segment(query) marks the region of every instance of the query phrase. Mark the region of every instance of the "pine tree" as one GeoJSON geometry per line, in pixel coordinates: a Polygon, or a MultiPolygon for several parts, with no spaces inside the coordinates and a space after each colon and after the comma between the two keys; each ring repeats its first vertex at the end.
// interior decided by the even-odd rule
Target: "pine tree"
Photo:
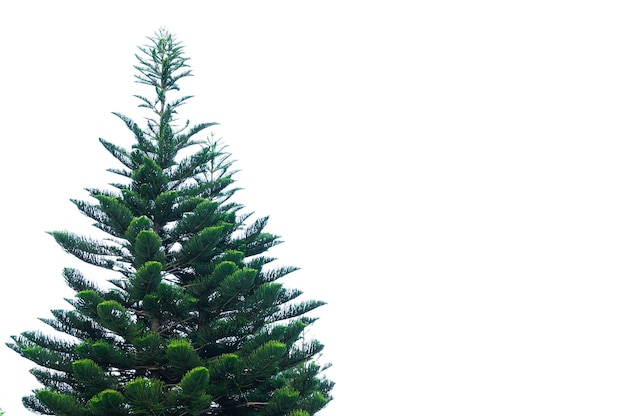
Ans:
{"type": "Polygon", "coordinates": [[[144,47],[139,47],[136,81],[156,91],[154,99],[137,95],[141,107],[150,113],[144,128],[125,115],[114,113],[135,136],[131,151],[100,138],[105,149],[121,163],[121,167],[108,170],[123,179],[108,190],[88,189],[92,201],[71,200],[82,213],[95,221],[94,226],[108,235],[101,240],[63,230],[49,233],[65,251],[85,262],[116,274],[104,287],[85,277],[78,269],[66,268],[62,273],[67,284],[75,293],[68,310],[52,310],[52,317],[41,320],[60,333],[52,336],[33,330],[14,337],[9,347],[38,366],[30,371],[43,386],[22,400],[27,409],[42,414],[75,416],[156,415],[313,415],[329,402],[333,383],[320,374],[326,367],[316,363],[323,346],[316,340],[304,340],[304,330],[316,320],[307,314],[324,303],[319,301],[297,301],[301,291],[284,287],[278,280],[297,269],[293,267],[267,268],[274,259],[264,254],[279,242],[279,237],[264,231],[268,217],[252,220],[232,198],[234,194],[232,160],[224,145],[212,136],[198,140],[199,134],[216,123],[177,125],[178,110],[191,96],[170,97],[178,92],[178,80],[192,75],[181,45],[168,31],[160,28],[144,47]]]}

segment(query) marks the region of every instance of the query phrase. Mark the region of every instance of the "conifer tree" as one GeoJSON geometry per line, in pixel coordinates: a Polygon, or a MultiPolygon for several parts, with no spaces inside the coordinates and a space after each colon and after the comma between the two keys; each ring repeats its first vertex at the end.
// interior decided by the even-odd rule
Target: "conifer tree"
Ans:
{"type": "Polygon", "coordinates": [[[316,340],[304,340],[303,332],[315,319],[307,314],[324,303],[320,301],[297,301],[301,291],[284,287],[278,280],[297,269],[293,267],[269,267],[273,259],[264,253],[280,242],[278,236],[264,231],[268,217],[252,220],[250,214],[241,213],[243,206],[234,201],[232,160],[224,145],[211,137],[197,138],[215,123],[177,125],[178,110],[191,96],[171,97],[178,92],[178,81],[191,75],[181,44],[163,28],[139,48],[136,81],[156,92],[153,98],[137,95],[141,108],[150,113],[143,127],[124,114],[114,113],[125,124],[135,138],[130,150],[100,138],[102,146],[121,163],[119,167],[108,170],[122,178],[108,190],[88,189],[92,201],[71,201],[109,238],[99,239],[66,231],[50,232],[58,244],[68,253],[89,264],[108,270],[116,276],[103,285],[86,278],[78,269],[66,268],[62,273],[67,284],[75,293],[67,310],[52,310],[52,317],[41,320],[61,334],[52,335],[31,330],[15,337],[9,347],[38,366],[30,371],[43,386],[22,400],[26,408],[41,414],[71,416],[160,415],[313,415],[329,402],[333,383],[320,374],[326,367],[316,363],[323,346],[316,340]]]}

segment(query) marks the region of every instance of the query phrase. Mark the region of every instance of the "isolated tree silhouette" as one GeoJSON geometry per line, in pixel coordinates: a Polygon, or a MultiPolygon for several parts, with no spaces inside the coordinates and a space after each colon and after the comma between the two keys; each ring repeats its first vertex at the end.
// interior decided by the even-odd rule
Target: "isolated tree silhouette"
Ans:
{"type": "Polygon", "coordinates": [[[191,96],[170,97],[178,88],[178,80],[191,75],[181,44],[163,28],[139,48],[136,80],[156,93],[154,98],[136,96],[151,115],[143,128],[125,115],[115,113],[135,136],[131,151],[100,138],[103,147],[122,164],[109,171],[123,178],[109,190],[88,189],[93,201],[72,200],[81,212],[95,221],[94,226],[108,234],[107,239],[96,239],[66,231],[50,232],[64,250],[86,263],[117,273],[105,289],[82,275],[77,269],[64,269],[65,282],[76,292],[69,310],[52,310],[53,317],[41,320],[62,334],[52,336],[33,330],[14,337],[9,347],[38,366],[30,371],[44,387],[23,399],[25,407],[40,414],[77,416],[152,415],[312,415],[328,404],[333,383],[320,374],[326,368],[316,362],[323,347],[316,339],[304,340],[303,331],[316,319],[306,315],[324,303],[320,301],[296,301],[302,291],[285,288],[278,280],[297,269],[293,267],[267,268],[273,259],[263,253],[280,242],[277,236],[264,231],[267,216],[248,223],[252,215],[240,213],[243,206],[231,200],[234,195],[232,161],[224,146],[210,135],[205,139],[196,138],[214,123],[176,125],[178,110],[191,96]]]}

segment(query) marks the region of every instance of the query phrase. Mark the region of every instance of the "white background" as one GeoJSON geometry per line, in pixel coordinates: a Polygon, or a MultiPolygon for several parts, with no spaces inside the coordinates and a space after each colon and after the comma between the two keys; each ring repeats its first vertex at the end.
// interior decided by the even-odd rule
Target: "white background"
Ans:
{"type": "MultiPolygon", "coordinates": [[[[50,316],[49,309],[67,307],[62,298],[73,295],[63,284],[61,269],[78,265],[85,274],[101,280],[101,274],[66,255],[44,231],[66,229],[85,234],[93,230],[68,199],[86,197],[83,187],[101,187],[118,179],[104,170],[118,165],[98,143],[98,136],[122,145],[129,145],[132,136],[110,112],[117,111],[142,119],[132,94],[151,95],[151,91],[133,82],[136,47],[161,26],[167,26],[184,44],[196,77],[181,82],[182,92],[196,96],[180,113],[193,122],[219,121],[214,133],[229,145],[238,169],[239,201],[259,215],[271,215],[268,231],[282,235],[285,243],[272,252],[282,263],[302,267],[284,283],[304,290],[307,296],[327,301],[310,333],[327,345],[320,362],[333,362],[326,375],[336,382],[335,398],[322,415],[623,415],[626,411],[626,220],[626,128],[626,17],[620,1],[410,1],[102,2],[4,2],[0,8],[0,103],[2,240],[1,244],[0,340],[26,330],[47,328],[36,319],[50,316]]],[[[10,416],[27,415],[19,400],[38,384],[27,372],[32,364],[0,345],[0,406],[10,416]]]]}

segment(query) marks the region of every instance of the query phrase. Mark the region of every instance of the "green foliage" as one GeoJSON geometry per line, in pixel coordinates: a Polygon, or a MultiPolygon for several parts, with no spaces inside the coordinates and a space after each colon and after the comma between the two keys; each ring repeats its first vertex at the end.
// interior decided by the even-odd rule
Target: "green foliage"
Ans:
{"type": "Polygon", "coordinates": [[[181,380],[177,389],[172,390],[169,401],[175,403],[175,407],[185,409],[189,414],[194,415],[210,414],[212,401],[212,397],[206,393],[209,387],[209,371],[204,367],[196,367],[188,372],[181,380]]]}
{"type": "Polygon", "coordinates": [[[201,359],[198,355],[189,341],[185,339],[174,339],[167,344],[166,355],[170,374],[173,378],[177,379],[191,369],[200,365],[201,359]]]}
{"type": "Polygon", "coordinates": [[[89,414],[95,416],[121,416],[128,415],[126,400],[123,394],[115,390],[109,389],[105,389],[95,395],[87,402],[87,409],[89,414]]]}
{"type": "Polygon", "coordinates": [[[38,400],[52,412],[56,415],[63,416],[82,416],[86,414],[83,406],[80,402],[74,395],[70,394],[61,393],[44,389],[37,391],[35,395],[38,400]]]}
{"type": "Polygon", "coordinates": [[[165,403],[163,403],[163,394],[164,382],[157,380],[143,377],[131,381],[127,383],[124,394],[130,407],[132,414],[143,415],[156,415],[163,414],[165,409],[165,403]]]}
{"type": "Polygon", "coordinates": [[[302,416],[315,414],[329,402],[333,383],[320,376],[325,368],[314,362],[324,346],[314,339],[304,341],[303,332],[316,319],[307,315],[324,303],[312,300],[299,302],[300,290],[284,288],[279,279],[298,269],[296,267],[267,268],[274,259],[263,254],[280,242],[278,236],[264,231],[269,218],[262,217],[246,224],[251,215],[239,213],[243,206],[230,200],[235,193],[232,162],[225,146],[211,136],[200,138],[200,134],[216,123],[178,124],[178,110],[191,96],[175,96],[181,79],[191,75],[182,46],[166,30],[160,30],[139,50],[136,80],[156,93],[153,98],[136,95],[141,107],[149,112],[144,128],[122,113],[115,113],[136,140],[129,150],[100,138],[101,145],[122,165],[108,170],[123,179],[123,183],[112,183],[113,190],[88,189],[92,201],[71,200],[81,213],[95,221],[94,226],[109,235],[101,240],[60,230],[49,233],[68,254],[116,275],[107,282],[113,286],[105,288],[86,278],[79,270],[67,268],[62,272],[66,283],[76,293],[68,302],[74,309],[52,311],[52,317],[41,320],[65,335],[61,339],[30,330],[12,338],[9,347],[38,366],[31,372],[44,387],[22,400],[28,409],[41,414],[98,416],[111,415],[231,415],[302,416]]]}
{"type": "Polygon", "coordinates": [[[135,258],[134,265],[138,269],[147,262],[158,262],[162,264],[166,263],[165,254],[163,250],[162,243],[158,235],[152,230],[142,230],[137,235],[134,241],[133,248],[133,253],[135,258]]]}
{"type": "Polygon", "coordinates": [[[289,412],[288,416],[309,416],[309,413],[305,411],[301,410],[295,410],[290,412],[289,412]]]}
{"type": "Polygon", "coordinates": [[[142,300],[148,294],[156,291],[162,277],[162,263],[155,261],[147,261],[141,265],[129,282],[128,293],[131,299],[137,301],[142,300]]]}
{"type": "Polygon", "coordinates": [[[81,359],[83,360],[78,360],[73,363],[73,374],[85,396],[91,397],[103,390],[108,388],[111,384],[103,370],[92,360],[88,359],[81,359]]]}

